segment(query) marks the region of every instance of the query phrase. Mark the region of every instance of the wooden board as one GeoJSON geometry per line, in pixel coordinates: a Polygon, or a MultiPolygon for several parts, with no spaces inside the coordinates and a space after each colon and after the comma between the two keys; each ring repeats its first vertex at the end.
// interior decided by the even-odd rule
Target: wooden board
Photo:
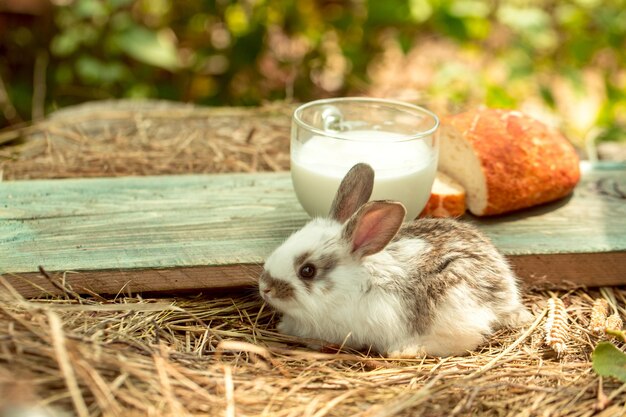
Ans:
{"type": "MultiPolygon", "coordinates": [[[[260,173],[55,180],[14,181],[0,182],[0,272],[18,291],[27,296],[60,292],[38,269],[39,265],[57,280],[63,278],[75,291],[112,294],[122,291],[176,291],[209,288],[231,288],[253,285],[264,259],[282,240],[309,220],[295,198],[288,173],[260,173]]],[[[594,167],[584,166],[583,180],[570,198],[537,208],[491,219],[466,219],[477,224],[511,260],[519,274],[530,283],[547,282],[557,285],[568,282],[589,286],[626,284],[626,164],[605,164],[594,167]]]]}

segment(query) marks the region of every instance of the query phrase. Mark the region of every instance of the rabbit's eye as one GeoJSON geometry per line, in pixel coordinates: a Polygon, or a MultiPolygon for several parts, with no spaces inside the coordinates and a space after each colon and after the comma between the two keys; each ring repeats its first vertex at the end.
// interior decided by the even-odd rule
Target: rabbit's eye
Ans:
{"type": "Polygon", "coordinates": [[[302,265],[299,270],[298,273],[301,278],[306,279],[313,279],[316,273],[316,268],[313,264],[309,263],[305,263],[307,264],[302,265]]]}

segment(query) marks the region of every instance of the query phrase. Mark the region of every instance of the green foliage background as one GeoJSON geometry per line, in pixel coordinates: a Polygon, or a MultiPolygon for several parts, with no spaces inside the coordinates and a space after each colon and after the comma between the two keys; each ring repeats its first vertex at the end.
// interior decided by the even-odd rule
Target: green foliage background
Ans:
{"type": "Polygon", "coordinates": [[[593,132],[605,140],[625,139],[626,113],[626,0],[246,0],[56,0],[47,14],[37,19],[11,23],[0,39],[0,74],[18,114],[14,117],[0,116],[0,126],[30,119],[33,106],[43,107],[47,111],[86,100],[127,97],[148,97],[187,101],[209,105],[254,105],[273,100],[305,101],[321,97],[354,94],[385,95],[411,99],[447,112],[475,105],[525,109],[550,117],[577,143],[593,132]],[[44,67],[45,101],[33,103],[34,86],[33,73],[35,66],[44,67]]]}

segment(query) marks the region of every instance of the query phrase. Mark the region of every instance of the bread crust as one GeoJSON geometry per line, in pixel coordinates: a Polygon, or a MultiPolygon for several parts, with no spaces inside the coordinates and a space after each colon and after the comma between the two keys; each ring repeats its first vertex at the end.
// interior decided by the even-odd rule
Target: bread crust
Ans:
{"type": "MultiPolygon", "coordinates": [[[[495,215],[541,204],[561,198],[569,194],[580,180],[579,158],[573,146],[561,133],[520,112],[494,109],[479,109],[447,117],[443,120],[444,130],[452,128],[456,134],[443,135],[442,140],[457,140],[462,139],[469,142],[479,160],[485,177],[487,193],[487,204],[484,210],[474,215],[495,215]]],[[[463,184],[463,178],[455,178],[454,167],[444,167],[439,168],[463,184]]],[[[469,198],[473,192],[465,187],[469,198]]]]}
{"type": "Polygon", "coordinates": [[[420,214],[419,218],[431,217],[438,218],[459,217],[463,215],[466,209],[465,204],[465,195],[446,195],[432,194],[426,206],[420,214]]]}
{"type": "Polygon", "coordinates": [[[440,172],[438,172],[433,185],[431,195],[426,205],[418,217],[420,218],[429,217],[439,218],[454,217],[460,217],[465,213],[466,209],[465,192],[460,184],[457,183],[448,176],[440,172]]]}

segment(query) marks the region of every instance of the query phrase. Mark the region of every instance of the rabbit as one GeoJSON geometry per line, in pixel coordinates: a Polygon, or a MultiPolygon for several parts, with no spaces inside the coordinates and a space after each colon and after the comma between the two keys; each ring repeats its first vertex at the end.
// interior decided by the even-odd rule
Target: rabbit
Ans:
{"type": "Polygon", "coordinates": [[[487,238],[474,227],[455,219],[419,219],[403,224],[406,210],[401,203],[392,201],[369,201],[374,183],[374,171],[368,164],[360,163],[351,168],[341,182],[327,218],[315,218],[293,234],[267,258],[259,280],[259,291],[264,301],[283,314],[276,328],[281,333],[359,349],[368,349],[392,358],[463,355],[476,348],[499,327],[523,325],[532,317],[521,301],[517,279],[504,258],[487,238]]]}

